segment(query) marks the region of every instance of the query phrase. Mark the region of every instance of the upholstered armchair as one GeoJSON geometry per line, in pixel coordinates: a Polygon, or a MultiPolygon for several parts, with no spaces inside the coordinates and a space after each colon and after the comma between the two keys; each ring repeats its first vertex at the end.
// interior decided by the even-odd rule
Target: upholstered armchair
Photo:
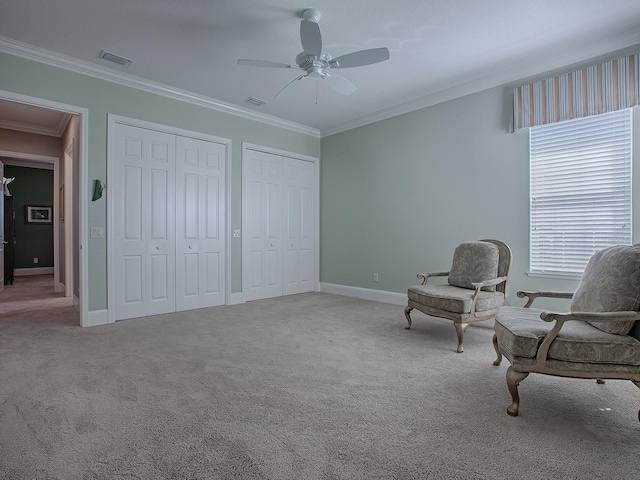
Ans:
{"type": "Polygon", "coordinates": [[[518,385],[531,373],[537,373],[564,377],[594,379],[601,383],[606,379],[627,379],[640,388],[640,328],[633,328],[640,316],[640,244],[632,246],[617,246],[598,251],[589,260],[575,293],[531,292],[517,292],[519,298],[529,298],[524,307],[502,306],[496,314],[493,342],[497,355],[494,365],[500,365],[503,354],[511,364],[506,373],[507,387],[513,399],[506,412],[512,416],[517,416],[519,411],[518,385]],[[547,297],[571,299],[570,312],[560,313],[530,308],[534,300],[541,297],[547,297]]]}
{"type": "Polygon", "coordinates": [[[511,261],[511,249],[501,241],[488,239],[474,242],[462,243],[455,249],[451,268],[448,272],[421,273],[416,276],[423,281],[421,285],[413,286],[408,289],[408,304],[404,311],[408,323],[407,330],[412,327],[411,311],[416,309],[430,316],[453,320],[458,339],[457,353],[463,352],[463,335],[469,323],[493,318],[499,306],[505,305],[507,294],[507,283],[511,261]],[[447,276],[447,284],[427,284],[430,278],[447,276]]]}

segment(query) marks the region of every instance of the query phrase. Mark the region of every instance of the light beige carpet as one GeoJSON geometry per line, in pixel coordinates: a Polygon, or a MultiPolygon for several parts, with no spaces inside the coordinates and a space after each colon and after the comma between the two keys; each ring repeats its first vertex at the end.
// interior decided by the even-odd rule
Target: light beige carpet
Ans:
{"type": "Polygon", "coordinates": [[[451,322],[416,315],[413,329],[407,332],[402,307],[325,294],[313,293],[128,321],[86,329],[74,326],[78,319],[73,307],[53,295],[48,309],[10,309],[4,293],[0,299],[0,479],[620,479],[640,477],[640,424],[637,418],[640,392],[631,382],[572,380],[532,375],[522,382],[520,417],[512,418],[505,413],[510,400],[505,381],[506,363],[495,368],[491,321],[467,329],[464,354],[455,353],[456,335],[451,322]]]}

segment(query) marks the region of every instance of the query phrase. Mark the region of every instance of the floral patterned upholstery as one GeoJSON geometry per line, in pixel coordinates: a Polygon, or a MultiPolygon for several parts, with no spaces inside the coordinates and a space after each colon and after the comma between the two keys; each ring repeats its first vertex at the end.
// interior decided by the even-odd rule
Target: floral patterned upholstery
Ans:
{"type": "MultiPolygon", "coordinates": [[[[455,249],[451,268],[448,277],[448,284],[463,288],[470,289],[474,288],[473,283],[481,282],[496,278],[498,275],[499,251],[497,246],[488,242],[479,241],[473,242],[462,243],[455,249]]],[[[481,289],[489,291],[495,291],[495,286],[485,286],[481,289]]]]}
{"type": "MultiPolygon", "coordinates": [[[[472,298],[475,291],[468,288],[462,288],[449,285],[421,285],[408,288],[408,298],[428,307],[462,315],[471,313],[472,303],[472,298]]],[[[504,304],[505,298],[503,292],[495,292],[481,291],[478,296],[475,307],[476,312],[494,311],[500,306],[504,304]]]]}
{"type": "Polygon", "coordinates": [[[500,306],[495,317],[493,342],[497,355],[494,365],[500,365],[503,354],[512,364],[507,371],[507,385],[513,401],[506,411],[513,416],[518,416],[519,404],[518,385],[531,373],[570,377],[597,379],[599,383],[604,383],[604,379],[628,379],[640,388],[640,285],[640,245],[612,247],[598,251],[590,259],[575,293],[537,292],[518,292],[518,296],[530,298],[525,307],[500,306]],[[572,299],[569,313],[561,313],[529,308],[535,299],[541,297],[572,299]]]}
{"type": "Polygon", "coordinates": [[[450,271],[416,275],[423,280],[422,285],[409,287],[407,291],[408,301],[404,312],[408,323],[407,330],[412,326],[411,312],[416,309],[430,316],[453,320],[458,338],[458,353],[463,351],[463,334],[469,323],[488,319],[494,316],[499,306],[504,305],[507,295],[507,284],[511,261],[511,250],[506,244],[498,240],[487,239],[479,241],[462,243],[456,247],[450,271]],[[447,276],[447,284],[427,284],[430,278],[447,276]]]}
{"type": "MultiPolygon", "coordinates": [[[[587,322],[571,321],[565,324],[549,349],[547,359],[585,364],[585,370],[592,371],[600,367],[597,364],[610,364],[627,365],[640,372],[640,341],[630,336],[608,333],[598,329],[587,322]]],[[[500,308],[496,316],[495,331],[503,354],[509,358],[522,357],[535,360],[541,341],[553,327],[553,323],[543,322],[540,317],[544,310],[506,306],[500,308]]]]}
{"type": "MultiPolygon", "coordinates": [[[[598,251],[590,259],[575,293],[571,305],[571,312],[600,312],[623,311],[640,311],[640,245],[632,246],[617,246],[598,251]]],[[[628,334],[635,322],[594,322],[593,326],[605,332],[622,335],[628,334]]]]}

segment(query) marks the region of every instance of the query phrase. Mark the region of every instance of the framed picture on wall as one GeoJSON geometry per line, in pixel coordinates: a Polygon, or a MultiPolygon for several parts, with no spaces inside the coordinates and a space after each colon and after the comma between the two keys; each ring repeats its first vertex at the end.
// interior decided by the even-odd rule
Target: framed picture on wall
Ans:
{"type": "Polygon", "coordinates": [[[30,224],[52,224],[52,207],[48,206],[31,206],[27,205],[25,208],[25,223],[30,224]]]}

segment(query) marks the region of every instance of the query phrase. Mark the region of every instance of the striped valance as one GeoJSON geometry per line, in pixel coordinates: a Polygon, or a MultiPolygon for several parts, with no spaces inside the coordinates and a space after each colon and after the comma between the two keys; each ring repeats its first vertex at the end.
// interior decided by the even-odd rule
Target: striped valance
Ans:
{"type": "Polygon", "coordinates": [[[521,86],[514,89],[514,116],[513,127],[514,131],[519,129],[610,112],[632,107],[640,103],[640,54],[636,53],[622,58],[584,68],[579,70],[521,86]]]}

